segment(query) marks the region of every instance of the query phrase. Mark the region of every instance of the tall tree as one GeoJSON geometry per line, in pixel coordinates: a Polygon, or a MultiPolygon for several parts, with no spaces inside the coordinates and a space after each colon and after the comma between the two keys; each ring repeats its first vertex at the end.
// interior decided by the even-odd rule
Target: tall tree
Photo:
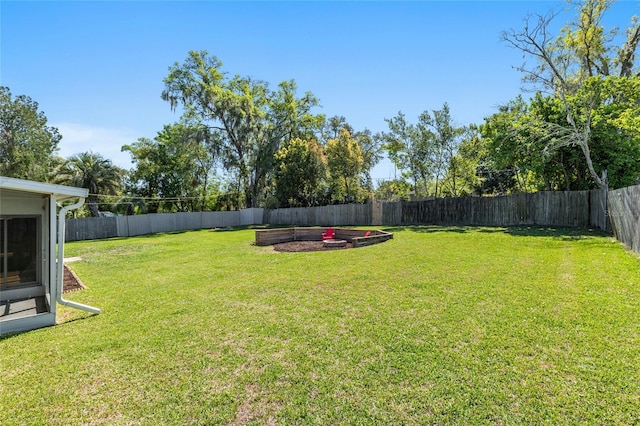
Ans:
{"type": "Polygon", "coordinates": [[[46,181],[55,159],[54,155],[61,137],[57,129],[53,127],[47,126],[47,119],[42,111],[38,111],[38,104],[29,97],[22,95],[13,98],[9,88],[0,85],[0,175],[11,177],[41,181],[46,181]]]}
{"type": "Polygon", "coordinates": [[[150,201],[149,205],[150,211],[157,212],[159,208],[166,211],[201,211],[206,209],[209,186],[215,170],[217,143],[216,134],[210,134],[207,128],[198,124],[183,122],[165,126],[153,141],[143,137],[130,145],[123,146],[121,150],[130,152],[136,166],[130,176],[131,186],[130,190],[135,196],[165,199],[165,201],[158,202],[150,201]]]}
{"type": "MultiPolygon", "coordinates": [[[[494,170],[513,170],[519,189],[524,190],[533,188],[551,190],[579,190],[592,188],[595,184],[585,159],[581,152],[563,144],[572,130],[566,123],[565,106],[559,98],[538,93],[526,104],[521,97],[500,108],[499,112],[485,119],[485,124],[479,128],[487,146],[487,157],[494,170]]],[[[589,113],[591,120],[591,132],[589,147],[594,169],[599,173],[606,168],[610,187],[616,188],[633,184],[640,176],[640,119],[640,77],[597,76],[586,79],[574,95],[567,96],[567,104],[574,112],[578,119],[585,120],[584,112],[581,108],[587,98],[593,106],[589,113]]]]}
{"type": "Polygon", "coordinates": [[[384,142],[382,138],[379,134],[374,135],[369,129],[365,128],[364,130],[355,133],[354,137],[357,141],[361,150],[363,158],[363,185],[368,191],[373,191],[373,180],[371,176],[371,171],[382,159],[383,144],[384,142]]]}
{"type": "Polygon", "coordinates": [[[347,130],[342,129],[336,139],[332,139],[327,142],[325,149],[325,153],[327,160],[327,165],[332,185],[334,199],[347,202],[360,201],[362,189],[359,183],[363,169],[364,161],[360,147],[357,141],[351,136],[347,130]]]}
{"type": "Polygon", "coordinates": [[[205,51],[197,52],[191,51],[183,64],[176,63],[170,67],[169,74],[164,80],[165,86],[162,96],[174,108],[181,104],[188,114],[197,118],[212,129],[218,130],[222,138],[221,154],[224,167],[235,177],[244,195],[244,205],[256,206],[274,169],[274,155],[284,141],[297,137],[305,137],[324,120],[311,114],[311,109],[317,105],[317,100],[310,92],[297,99],[295,81],[282,82],[276,91],[271,91],[267,83],[238,75],[230,78],[222,70],[222,62],[205,51]]]}
{"type": "Polygon", "coordinates": [[[613,2],[609,0],[586,0],[577,5],[577,16],[574,22],[563,29],[560,37],[555,38],[551,35],[549,27],[557,13],[530,16],[525,22],[525,26],[521,31],[511,30],[503,32],[503,39],[506,43],[536,60],[536,66],[530,67],[525,64],[518,69],[524,74],[525,81],[533,83],[537,88],[548,91],[559,98],[562,103],[567,122],[567,126],[554,123],[536,123],[536,126],[546,129],[550,142],[549,147],[578,147],[584,157],[589,172],[596,185],[605,189],[608,185],[605,167],[599,174],[593,163],[591,148],[593,112],[597,105],[597,100],[590,96],[573,99],[573,104],[568,98],[576,94],[586,80],[597,75],[606,77],[613,75],[628,77],[639,74],[635,65],[635,55],[640,39],[640,20],[633,18],[627,32],[626,42],[617,51],[617,58],[610,54],[616,50],[602,25],[602,18],[613,2]]]}
{"type": "Polygon", "coordinates": [[[385,119],[389,128],[389,132],[384,132],[379,136],[384,142],[384,147],[388,153],[390,159],[401,172],[403,178],[409,178],[413,183],[416,195],[428,195],[428,188],[433,172],[432,152],[433,148],[432,143],[434,136],[427,126],[418,127],[408,123],[403,113],[399,112],[397,116],[390,119],[385,119]]]}
{"type": "MultiPolygon", "coordinates": [[[[480,126],[479,131],[486,148],[487,155],[480,167],[478,173],[483,178],[482,193],[496,193],[500,194],[525,191],[532,184],[528,181],[531,174],[540,179],[545,178],[541,170],[545,161],[545,143],[535,132],[535,127],[527,125],[530,112],[530,107],[521,95],[507,103],[498,107],[498,111],[485,119],[484,124],[480,126]]],[[[545,189],[552,190],[550,181],[545,189]]],[[[532,185],[537,188],[537,182],[532,185]]],[[[541,94],[535,96],[542,98],[541,94]]]]}
{"type": "Polygon", "coordinates": [[[449,179],[445,183],[449,186],[448,190],[451,195],[458,196],[458,189],[457,187],[459,162],[455,160],[458,149],[467,130],[465,127],[458,126],[453,122],[448,104],[444,103],[442,109],[433,111],[433,118],[426,111],[421,115],[419,126],[428,126],[428,131],[434,138],[434,152],[435,188],[435,195],[440,196],[443,190],[438,186],[441,179],[448,175],[449,179]]]}
{"type": "Polygon", "coordinates": [[[112,164],[111,160],[105,158],[101,155],[90,151],[74,155],[69,158],[56,173],[55,182],[88,189],[89,193],[87,200],[87,204],[90,212],[93,217],[99,216],[98,197],[105,195],[116,195],[121,186],[123,171],[112,164]]]}
{"type": "Polygon", "coordinates": [[[275,183],[275,193],[280,206],[285,207],[310,206],[315,204],[319,197],[320,188],[326,173],[326,161],[320,145],[314,140],[307,141],[296,137],[284,145],[275,155],[276,166],[274,179],[275,183]]]}
{"type": "Polygon", "coordinates": [[[442,195],[441,182],[448,174],[449,194],[456,195],[458,175],[455,170],[458,164],[454,159],[466,129],[453,123],[448,104],[446,102],[440,110],[426,111],[420,114],[417,125],[407,123],[405,116],[401,112],[395,117],[391,119],[386,119],[389,127],[389,133],[382,133],[381,138],[386,142],[385,146],[390,158],[403,173],[403,177],[413,180],[416,196],[428,196],[430,192],[430,187],[433,186],[432,195],[437,196],[442,195]],[[453,173],[447,174],[450,168],[454,168],[453,173]]]}
{"type": "Polygon", "coordinates": [[[363,158],[362,185],[372,191],[373,189],[373,181],[371,177],[371,170],[382,160],[383,147],[384,141],[379,134],[374,135],[370,130],[366,128],[361,131],[355,131],[353,127],[344,116],[333,116],[326,120],[320,131],[320,140],[323,147],[330,140],[338,138],[342,130],[346,131],[359,143],[363,158]]]}
{"type": "Polygon", "coordinates": [[[588,173],[581,155],[566,147],[559,147],[551,150],[546,147],[552,142],[546,128],[542,123],[554,123],[562,128],[562,122],[565,118],[562,103],[556,98],[537,93],[528,104],[520,97],[500,107],[498,112],[485,119],[485,123],[480,129],[483,139],[487,145],[488,159],[482,173],[487,180],[485,190],[495,190],[499,193],[540,189],[551,190],[570,189],[583,189],[580,182],[588,173]]]}
{"type": "Polygon", "coordinates": [[[587,97],[594,107],[591,113],[591,150],[594,166],[600,170],[606,170],[609,184],[613,189],[634,184],[640,179],[640,77],[622,77],[612,76],[606,77],[596,76],[586,80],[576,94],[569,99],[570,103],[582,104],[587,97]]]}
{"type": "Polygon", "coordinates": [[[485,141],[480,137],[479,130],[476,126],[470,126],[469,131],[459,147],[457,152],[450,161],[454,165],[449,168],[445,181],[450,183],[453,179],[450,175],[456,173],[456,193],[452,193],[453,186],[448,186],[444,189],[445,195],[454,196],[468,196],[474,194],[482,194],[482,186],[483,180],[478,173],[479,168],[486,164],[487,154],[487,147],[485,141]]]}

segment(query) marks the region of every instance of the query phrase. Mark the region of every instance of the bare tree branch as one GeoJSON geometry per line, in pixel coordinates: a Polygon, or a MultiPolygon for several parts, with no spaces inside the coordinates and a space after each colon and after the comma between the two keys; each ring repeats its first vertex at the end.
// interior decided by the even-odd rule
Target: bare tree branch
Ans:
{"type": "MultiPolygon", "coordinates": [[[[627,39],[623,46],[620,49],[618,55],[618,60],[620,67],[620,71],[619,75],[625,77],[632,76],[635,59],[635,53],[640,42],[640,20],[636,17],[632,23],[632,27],[627,30],[627,39]]],[[[640,71],[635,75],[640,76],[640,71]]]]}
{"type": "Polygon", "coordinates": [[[578,146],[584,155],[590,174],[599,187],[606,187],[607,183],[595,171],[590,152],[589,143],[591,135],[591,119],[595,106],[595,96],[591,96],[584,105],[580,105],[580,110],[584,116],[584,120],[577,120],[576,113],[568,101],[567,97],[577,92],[580,83],[569,77],[569,73],[574,62],[574,56],[565,43],[555,42],[548,30],[551,22],[559,13],[551,11],[546,15],[531,15],[526,18],[524,28],[520,31],[510,30],[502,33],[502,40],[512,47],[523,52],[524,56],[531,56],[537,60],[538,66],[532,69],[523,64],[519,69],[524,75],[525,81],[532,83],[538,88],[542,87],[549,90],[562,101],[569,127],[537,120],[534,124],[538,132],[541,131],[546,135],[542,138],[548,141],[546,150],[558,149],[563,146],[578,146]]]}

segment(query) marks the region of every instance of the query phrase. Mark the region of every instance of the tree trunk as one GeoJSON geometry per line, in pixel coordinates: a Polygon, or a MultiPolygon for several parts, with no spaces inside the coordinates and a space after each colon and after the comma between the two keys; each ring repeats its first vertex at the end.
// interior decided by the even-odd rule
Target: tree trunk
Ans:
{"type": "Polygon", "coordinates": [[[88,197],[87,200],[87,205],[89,210],[92,217],[98,217],[99,215],[99,211],[96,198],[94,197],[88,197]]]}

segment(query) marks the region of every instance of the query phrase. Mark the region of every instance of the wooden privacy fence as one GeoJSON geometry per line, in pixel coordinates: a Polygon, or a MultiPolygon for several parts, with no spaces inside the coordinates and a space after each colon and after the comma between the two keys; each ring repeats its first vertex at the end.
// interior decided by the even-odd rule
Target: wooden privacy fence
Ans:
{"type": "Polygon", "coordinates": [[[608,195],[608,214],[613,232],[616,238],[636,252],[640,253],[640,185],[636,185],[631,187],[610,191],[608,195]]]}
{"type": "Polygon", "coordinates": [[[600,229],[606,232],[611,232],[611,225],[609,219],[608,209],[607,205],[608,193],[607,189],[598,189],[589,191],[589,226],[595,228],[600,229]]]}
{"type": "MultiPolygon", "coordinates": [[[[159,214],[67,220],[66,237],[68,241],[117,237],[126,237],[145,234],[207,228],[267,224],[272,225],[307,226],[396,226],[429,224],[437,225],[505,226],[522,225],[596,227],[609,232],[609,216],[607,212],[606,193],[600,189],[590,191],[548,192],[492,197],[447,198],[422,201],[396,202],[375,202],[367,204],[333,205],[329,206],[267,210],[256,208],[232,212],[214,212],[159,214]]],[[[616,215],[624,215],[627,222],[634,222],[634,217],[628,218],[632,200],[625,203],[614,204],[616,215]]],[[[617,227],[624,230],[628,226],[625,222],[617,227]]],[[[628,190],[635,194],[638,188],[628,190]]]]}
{"type": "Polygon", "coordinates": [[[274,225],[319,226],[342,226],[351,225],[374,226],[378,225],[391,226],[416,225],[424,224],[447,225],[501,226],[524,225],[561,226],[594,226],[607,231],[606,196],[602,190],[591,191],[543,192],[493,197],[478,197],[448,198],[420,201],[394,202],[378,202],[362,205],[343,205],[316,207],[265,210],[264,223],[274,225]]]}
{"type": "Polygon", "coordinates": [[[217,212],[192,212],[153,214],[127,216],[67,219],[65,231],[65,240],[71,241],[120,237],[127,237],[162,232],[170,232],[208,228],[217,228],[261,224],[263,219],[263,209],[253,208],[239,211],[217,212]]]}
{"type": "Polygon", "coordinates": [[[273,225],[323,226],[372,225],[372,209],[371,204],[346,204],[344,205],[334,205],[314,207],[291,208],[283,209],[265,210],[263,223],[273,225]]]}
{"type": "Polygon", "coordinates": [[[590,222],[589,197],[589,191],[573,191],[571,192],[542,192],[493,197],[480,197],[446,198],[423,201],[409,202],[402,202],[400,214],[395,210],[389,211],[393,216],[383,218],[383,222],[397,221],[399,216],[400,225],[435,224],[491,226],[533,225],[556,226],[589,226],[590,222]]]}

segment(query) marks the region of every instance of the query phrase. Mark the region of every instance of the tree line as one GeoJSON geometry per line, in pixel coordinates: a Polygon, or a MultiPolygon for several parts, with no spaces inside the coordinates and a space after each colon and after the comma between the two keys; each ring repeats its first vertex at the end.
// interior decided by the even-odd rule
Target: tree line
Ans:
{"type": "Polygon", "coordinates": [[[299,93],[295,80],[282,81],[274,89],[266,82],[225,72],[221,60],[205,51],[191,51],[183,62],[171,65],[161,95],[171,108],[183,112],[179,122],[166,125],[153,139],[141,138],[121,148],[132,156],[134,167],[127,171],[114,166],[110,160],[90,151],[64,159],[55,155],[61,136],[48,122],[35,101],[24,95],[13,97],[8,87],[0,88],[0,175],[88,187],[87,214],[98,215],[100,210],[129,214],[154,212],[227,210],[261,206],[269,208],[320,205],[371,200],[502,194],[525,191],[617,188],[638,183],[640,176],[640,71],[634,60],[640,38],[640,21],[634,16],[625,32],[603,27],[603,18],[614,2],[607,0],[588,0],[572,4],[576,17],[554,36],[550,29],[559,12],[528,16],[522,29],[503,31],[503,43],[522,52],[528,62],[518,67],[530,96],[524,91],[479,124],[458,125],[447,104],[413,118],[400,112],[385,120],[387,129],[375,134],[367,129],[355,130],[343,116],[328,117],[314,112],[320,104],[312,92],[299,93]],[[395,179],[374,185],[370,171],[386,155],[398,171],[395,179]]]}

